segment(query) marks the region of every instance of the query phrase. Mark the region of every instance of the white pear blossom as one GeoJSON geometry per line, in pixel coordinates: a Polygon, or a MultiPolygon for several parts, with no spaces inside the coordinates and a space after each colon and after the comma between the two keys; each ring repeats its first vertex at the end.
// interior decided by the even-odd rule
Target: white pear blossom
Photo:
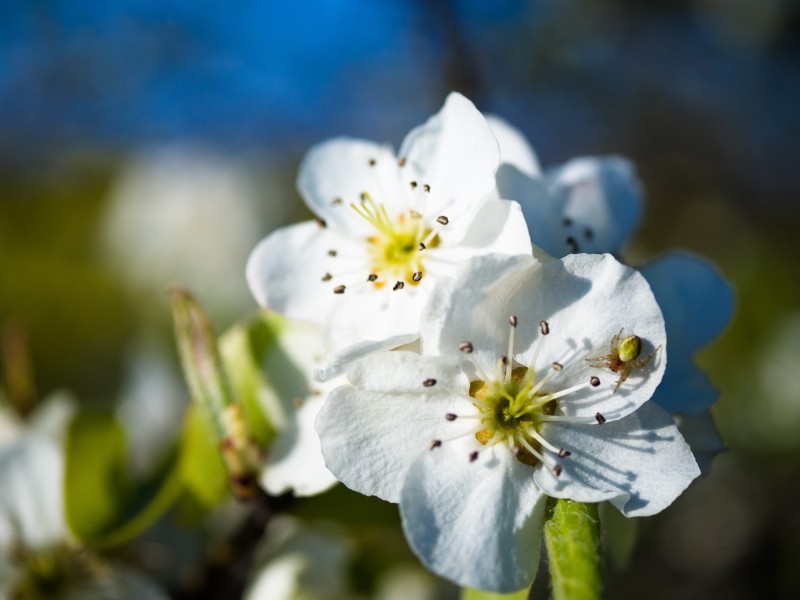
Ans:
{"type": "Polygon", "coordinates": [[[530,239],[520,208],[515,202],[496,199],[495,174],[499,164],[499,147],[488,123],[470,101],[455,92],[449,96],[440,112],[407,135],[397,156],[389,146],[361,140],[342,138],[332,139],[313,148],[302,162],[298,179],[299,191],[317,219],[278,230],[262,241],[253,252],[247,265],[247,280],[258,303],[290,318],[325,326],[325,344],[334,355],[331,367],[320,376],[329,378],[353,358],[375,349],[396,347],[416,339],[421,311],[437,279],[452,274],[459,263],[474,256],[489,254],[531,255],[530,239]]]}
{"type": "Polygon", "coordinates": [[[27,433],[34,433],[61,442],[64,438],[67,427],[77,408],[77,403],[71,394],[65,391],[59,390],[49,394],[38,403],[31,412],[23,418],[18,412],[5,398],[0,395],[0,451],[27,433]]]}
{"type": "Polygon", "coordinates": [[[616,252],[627,242],[638,225],[642,214],[642,191],[632,163],[619,156],[579,157],[558,166],[542,171],[534,152],[522,134],[507,122],[495,116],[488,118],[500,145],[502,164],[497,173],[497,187],[500,195],[517,200],[521,205],[533,243],[551,255],[559,257],[578,252],[616,252]]]}
{"type": "Polygon", "coordinates": [[[500,592],[510,592],[529,585],[537,570],[545,495],[587,502],[609,501],[627,516],[651,515],[667,507],[699,473],[697,464],[669,415],[649,400],[660,381],[666,364],[666,339],[662,315],[643,276],[607,255],[573,255],[542,266],[530,257],[480,257],[460,267],[455,278],[443,281],[433,294],[421,321],[421,352],[379,352],[356,362],[348,372],[349,384],[332,391],[316,422],[328,468],[349,488],[399,504],[405,533],[414,551],[431,570],[461,585],[500,592]],[[638,358],[651,357],[618,386],[619,374],[588,360],[611,353],[611,341],[622,329],[626,340],[637,340],[638,358]]]}

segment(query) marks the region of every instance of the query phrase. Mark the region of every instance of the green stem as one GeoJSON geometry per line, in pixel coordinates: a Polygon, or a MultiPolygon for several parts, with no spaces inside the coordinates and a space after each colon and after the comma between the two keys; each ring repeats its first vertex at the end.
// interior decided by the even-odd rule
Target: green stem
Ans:
{"type": "Polygon", "coordinates": [[[602,555],[600,525],[596,504],[588,504],[550,498],[546,508],[544,534],[548,555],[554,600],[598,600],[602,594],[602,555]]]}

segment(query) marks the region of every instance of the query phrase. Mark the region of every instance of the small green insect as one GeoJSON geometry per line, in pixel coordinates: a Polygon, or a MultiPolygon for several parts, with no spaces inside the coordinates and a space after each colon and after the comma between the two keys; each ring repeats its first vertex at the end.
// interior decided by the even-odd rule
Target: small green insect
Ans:
{"type": "Polygon", "coordinates": [[[610,341],[610,352],[605,355],[585,359],[590,366],[596,368],[607,368],[614,373],[619,373],[620,377],[616,382],[615,393],[631,374],[635,370],[644,367],[658,351],[661,345],[647,356],[639,358],[642,350],[642,341],[639,336],[633,335],[622,338],[623,328],[610,341]]]}

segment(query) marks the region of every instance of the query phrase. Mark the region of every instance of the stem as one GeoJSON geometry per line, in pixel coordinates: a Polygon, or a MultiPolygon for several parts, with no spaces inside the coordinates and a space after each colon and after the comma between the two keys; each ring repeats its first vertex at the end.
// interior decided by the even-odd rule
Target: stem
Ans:
{"type": "Polygon", "coordinates": [[[602,557],[600,525],[596,504],[590,504],[549,498],[547,503],[544,529],[545,544],[547,548],[554,600],[598,600],[602,594],[602,557]]]}

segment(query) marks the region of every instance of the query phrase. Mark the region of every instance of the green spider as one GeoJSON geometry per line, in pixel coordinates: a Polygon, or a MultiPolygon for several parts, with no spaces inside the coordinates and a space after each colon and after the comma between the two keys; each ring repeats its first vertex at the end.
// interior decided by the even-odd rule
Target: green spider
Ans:
{"type": "Polygon", "coordinates": [[[661,345],[647,356],[639,358],[642,350],[642,341],[639,336],[633,335],[622,338],[624,327],[610,341],[610,352],[605,355],[593,357],[586,359],[590,366],[596,368],[607,368],[614,373],[619,373],[620,377],[616,382],[615,393],[631,374],[635,370],[644,367],[658,351],[661,345]]]}

